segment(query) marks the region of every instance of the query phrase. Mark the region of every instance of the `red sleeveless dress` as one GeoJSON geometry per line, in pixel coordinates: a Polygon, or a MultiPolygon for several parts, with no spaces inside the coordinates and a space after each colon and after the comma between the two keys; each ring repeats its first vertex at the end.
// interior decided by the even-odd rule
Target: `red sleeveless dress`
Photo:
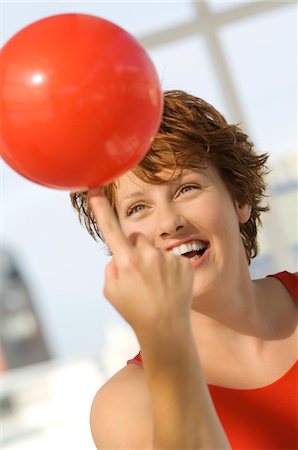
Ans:
{"type": "MultiPolygon", "coordinates": [[[[298,360],[286,374],[271,384],[257,389],[235,389],[222,387],[214,385],[208,385],[213,402],[232,449],[263,450],[275,449],[298,450],[298,360]]],[[[298,303],[298,277],[288,272],[281,272],[274,275],[269,275],[280,280],[290,292],[294,300],[298,303]]],[[[136,357],[128,361],[128,364],[132,363],[143,366],[140,352],[136,357]]]]}

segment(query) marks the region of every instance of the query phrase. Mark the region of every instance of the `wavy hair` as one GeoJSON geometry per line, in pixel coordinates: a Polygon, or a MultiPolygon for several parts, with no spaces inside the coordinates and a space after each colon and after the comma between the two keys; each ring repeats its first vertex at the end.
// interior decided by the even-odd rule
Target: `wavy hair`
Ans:
{"type": "MultiPolygon", "coordinates": [[[[268,154],[257,154],[253,144],[245,133],[236,125],[228,124],[224,117],[212,106],[203,100],[180,90],[164,91],[164,107],[161,125],[150,149],[141,162],[131,170],[141,180],[152,183],[161,183],[165,181],[159,177],[159,172],[163,169],[170,169],[174,171],[178,169],[201,169],[211,165],[217,169],[233,200],[240,205],[249,204],[252,208],[249,220],[245,223],[239,225],[241,237],[243,242],[248,262],[258,254],[257,236],[257,229],[261,224],[260,213],[270,210],[268,205],[262,205],[266,189],[264,177],[269,171],[266,165],[268,154]]],[[[70,193],[71,201],[79,216],[80,222],[84,224],[92,237],[103,239],[98,228],[88,201],[88,191],[70,193]]],[[[115,195],[116,183],[112,182],[103,188],[113,208],[115,209],[115,195]]]]}

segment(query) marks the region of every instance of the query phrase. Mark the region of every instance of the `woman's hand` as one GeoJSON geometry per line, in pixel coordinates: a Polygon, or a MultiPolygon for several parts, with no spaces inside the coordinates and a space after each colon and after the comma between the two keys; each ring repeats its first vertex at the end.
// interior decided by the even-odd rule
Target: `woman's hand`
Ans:
{"type": "Polygon", "coordinates": [[[151,416],[153,432],[150,448],[168,449],[197,448],[230,448],[221,424],[216,414],[204,377],[191,331],[190,320],[190,310],[192,298],[193,268],[189,260],[155,248],[142,234],[137,234],[128,239],[123,233],[112,209],[104,194],[93,190],[90,194],[90,202],[99,228],[113,255],[111,262],[107,265],[104,292],[110,302],[133,327],[141,345],[143,362],[152,405],[152,419],[151,416]]]}
{"type": "Polygon", "coordinates": [[[89,194],[90,203],[98,226],[113,256],[106,268],[105,278],[104,295],[134,329],[139,338],[144,334],[160,331],[164,333],[168,330],[189,324],[190,309],[192,299],[193,269],[189,260],[180,256],[176,256],[154,247],[142,233],[134,234],[129,240],[124,234],[113,210],[102,190],[92,190],[89,194]]]}

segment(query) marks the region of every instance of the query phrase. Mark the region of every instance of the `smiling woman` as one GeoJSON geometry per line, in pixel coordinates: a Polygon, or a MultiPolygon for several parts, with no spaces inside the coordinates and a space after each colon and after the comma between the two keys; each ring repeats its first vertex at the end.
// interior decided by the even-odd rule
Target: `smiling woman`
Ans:
{"type": "MultiPolygon", "coordinates": [[[[237,126],[228,124],[222,115],[213,107],[203,100],[187,94],[181,91],[165,91],[164,96],[164,106],[163,119],[158,133],[150,150],[142,161],[131,172],[139,179],[152,184],[161,184],[167,179],[171,179],[177,169],[198,169],[202,174],[209,163],[217,169],[232,197],[241,204],[248,203],[252,206],[251,215],[247,223],[240,227],[249,260],[257,254],[257,244],[256,239],[257,227],[260,222],[260,213],[269,210],[268,206],[261,205],[265,192],[266,185],[263,178],[267,171],[266,162],[268,158],[267,154],[257,154],[254,150],[254,146],[247,135],[237,126]],[[166,169],[166,175],[161,171],[166,169]]],[[[88,192],[71,193],[72,203],[78,211],[92,237],[101,236],[88,201],[88,192]]],[[[115,195],[117,184],[117,180],[103,188],[113,208],[115,209],[115,195]]]]}
{"type": "Polygon", "coordinates": [[[150,150],[139,165],[102,189],[71,194],[72,202],[93,238],[98,236],[105,241],[113,256],[106,268],[104,295],[134,329],[142,351],[98,390],[91,409],[91,429],[97,449],[216,449],[220,448],[247,449],[282,449],[297,448],[297,406],[294,402],[295,381],[297,377],[297,349],[296,340],[298,291],[296,275],[285,272],[252,281],[248,265],[258,252],[257,233],[261,213],[269,209],[263,202],[266,186],[265,181],[267,154],[257,154],[247,135],[237,126],[228,124],[219,112],[206,102],[182,91],[166,91],[164,95],[164,111],[162,123],[150,150]],[[287,419],[281,421],[280,410],[287,419]]]}

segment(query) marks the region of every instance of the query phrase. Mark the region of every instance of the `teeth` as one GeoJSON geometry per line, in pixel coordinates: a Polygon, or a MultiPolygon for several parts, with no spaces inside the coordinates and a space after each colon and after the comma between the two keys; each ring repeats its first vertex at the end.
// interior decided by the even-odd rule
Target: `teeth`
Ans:
{"type": "Polygon", "coordinates": [[[193,251],[198,251],[206,247],[206,244],[201,241],[192,241],[185,244],[175,247],[168,251],[171,253],[178,256],[193,251]]]}

